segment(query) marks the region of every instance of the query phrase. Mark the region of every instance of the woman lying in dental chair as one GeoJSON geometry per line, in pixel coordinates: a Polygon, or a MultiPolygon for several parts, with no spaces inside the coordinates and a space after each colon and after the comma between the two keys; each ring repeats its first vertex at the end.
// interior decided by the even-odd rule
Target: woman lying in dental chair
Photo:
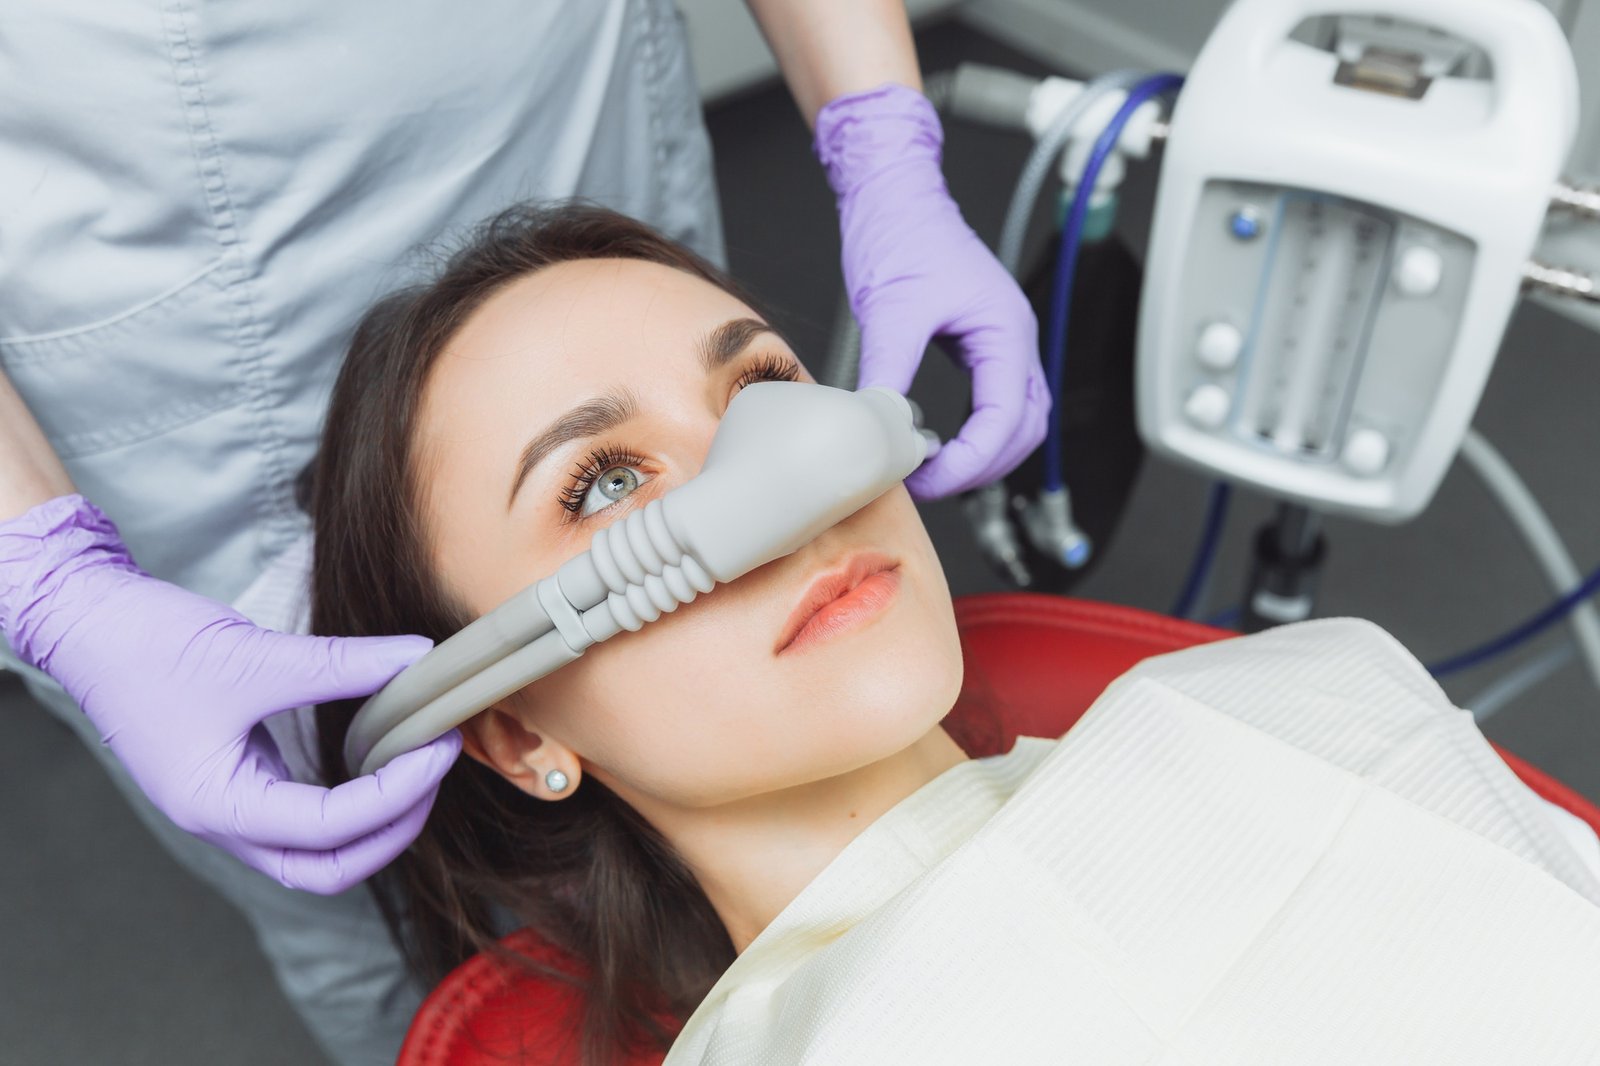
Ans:
{"type": "MultiPolygon", "coordinates": [[[[1600,852],[1520,783],[1398,643],[1364,622],[1317,622],[1155,659],[1122,677],[1063,740],[1023,738],[1009,754],[970,761],[943,725],[962,685],[962,655],[941,565],[906,491],[897,487],[801,548],[532,684],[462,726],[467,754],[446,779],[422,837],[386,875],[385,898],[416,968],[431,980],[521,925],[567,952],[583,977],[585,1062],[671,1046],[668,1063],[1264,1063],[1597,1062],[1600,1045],[1600,852]]],[[[705,263],[633,222],[595,208],[513,211],[486,226],[431,287],[387,299],[363,320],[334,393],[314,486],[313,629],[328,634],[421,633],[440,641],[587,548],[595,532],[696,474],[729,399],[752,381],[810,379],[805,367],[737,287],[705,263]]],[[[355,704],[323,707],[319,734],[327,777],[344,780],[343,741],[355,704]]]]}

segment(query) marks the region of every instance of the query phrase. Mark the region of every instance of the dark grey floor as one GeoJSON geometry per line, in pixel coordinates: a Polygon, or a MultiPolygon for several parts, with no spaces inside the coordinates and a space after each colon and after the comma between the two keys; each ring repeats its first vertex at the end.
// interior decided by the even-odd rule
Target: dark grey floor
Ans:
{"type": "MultiPolygon", "coordinates": [[[[167,859],[151,842],[71,734],[26,702],[12,680],[0,678],[0,718],[8,726],[0,754],[0,902],[0,1064],[316,1063],[318,1054],[277,992],[242,921],[167,859]]],[[[1508,527],[1469,475],[1457,469],[1425,516],[1395,530],[1333,521],[1322,614],[1354,614],[1377,620],[1426,661],[1477,642],[1545,603],[1544,585],[1508,527]]],[[[720,107],[711,114],[734,270],[769,301],[806,354],[822,352],[837,295],[837,239],[830,195],[809,155],[804,127],[781,91],[772,89],[720,107]]],[[[1582,566],[1600,559],[1600,494],[1595,493],[1600,431],[1592,406],[1600,391],[1600,339],[1541,309],[1525,308],[1514,325],[1481,409],[1478,425],[1512,460],[1544,503],[1582,566]]],[[[1198,529],[1208,483],[1192,473],[1148,462],[1119,533],[1080,593],[1099,599],[1165,611],[1182,581],[1198,529]]],[[[1487,733],[1594,797],[1600,797],[1600,698],[1574,665],[1489,722],[1487,733]]],[[[946,153],[951,185],[974,227],[992,241],[1026,143],[1014,136],[952,125],[946,153]]],[[[942,502],[924,509],[956,594],[999,588],[975,556],[954,505],[942,502]]],[[[965,57],[1037,69],[1004,49],[948,25],[920,34],[924,68],[933,71],[965,57]]],[[[1241,583],[1248,534],[1267,512],[1265,502],[1246,498],[1238,504],[1219,563],[1216,603],[1223,606],[1241,583]]],[[[958,408],[961,377],[934,355],[915,392],[939,419],[958,408]]],[[[1463,701],[1495,672],[1488,669],[1450,683],[1451,694],[1463,701]]],[[[1136,176],[1127,198],[1133,227],[1148,175],[1136,176]]]]}

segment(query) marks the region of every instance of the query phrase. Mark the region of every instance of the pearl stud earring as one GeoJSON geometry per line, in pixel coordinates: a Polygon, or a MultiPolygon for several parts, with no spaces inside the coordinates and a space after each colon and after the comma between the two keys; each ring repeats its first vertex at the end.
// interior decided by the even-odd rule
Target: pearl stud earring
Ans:
{"type": "Polygon", "coordinates": [[[559,770],[552,770],[545,775],[545,782],[550,791],[558,793],[566,789],[569,782],[567,775],[559,770]]]}

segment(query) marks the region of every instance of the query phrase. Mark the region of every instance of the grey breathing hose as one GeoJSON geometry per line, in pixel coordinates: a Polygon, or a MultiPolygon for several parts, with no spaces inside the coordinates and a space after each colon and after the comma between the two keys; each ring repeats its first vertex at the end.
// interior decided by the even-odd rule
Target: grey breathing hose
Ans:
{"type": "MultiPolygon", "coordinates": [[[[1461,455],[1505,512],[1546,577],[1553,593],[1560,597],[1582,583],[1583,576],[1554,526],[1531,492],[1509,463],[1489,441],[1474,429],[1469,428],[1462,442],[1461,455]]],[[[1600,612],[1591,601],[1576,606],[1567,618],[1571,633],[1593,683],[1600,689],[1600,612]]]]}
{"type": "Polygon", "coordinates": [[[910,401],[889,389],[852,392],[801,382],[759,382],[743,388],[729,405],[698,476],[598,531],[587,550],[439,645],[366,702],[352,722],[344,745],[346,765],[353,773],[370,774],[398,755],[422,745],[623,630],[635,631],[713,588],[798,549],[902,480],[920,464],[929,446],[910,401]]]}

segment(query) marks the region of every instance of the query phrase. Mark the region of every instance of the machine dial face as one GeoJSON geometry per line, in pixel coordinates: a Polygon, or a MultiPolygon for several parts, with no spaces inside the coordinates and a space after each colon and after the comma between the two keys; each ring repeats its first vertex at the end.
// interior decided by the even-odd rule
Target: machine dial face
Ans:
{"type": "Polygon", "coordinates": [[[1394,217],[1370,206],[1326,195],[1287,191],[1280,198],[1270,231],[1272,243],[1260,283],[1243,403],[1238,412],[1237,431],[1267,447],[1300,458],[1337,458],[1374,319],[1390,269],[1396,228],[1394,217]]]}
{"type": "Polygon", "coordinates": [[[1485,339],[1466,334],[1480,248],[1470,236],[1376,202],[1313,189],[1220,177],[1205,181],[1187,217],[1185,245],[1166,238],[1160,296],[1146,294],[1139,359],[1140,426],[1148,441],[1168,454],[1220,477],[1336,511],[1388,518],[1409,517],[1432,492],[1460,437],[1449,438],[1449,426],[1464,430],[1484,372],[1485,339]]]}

